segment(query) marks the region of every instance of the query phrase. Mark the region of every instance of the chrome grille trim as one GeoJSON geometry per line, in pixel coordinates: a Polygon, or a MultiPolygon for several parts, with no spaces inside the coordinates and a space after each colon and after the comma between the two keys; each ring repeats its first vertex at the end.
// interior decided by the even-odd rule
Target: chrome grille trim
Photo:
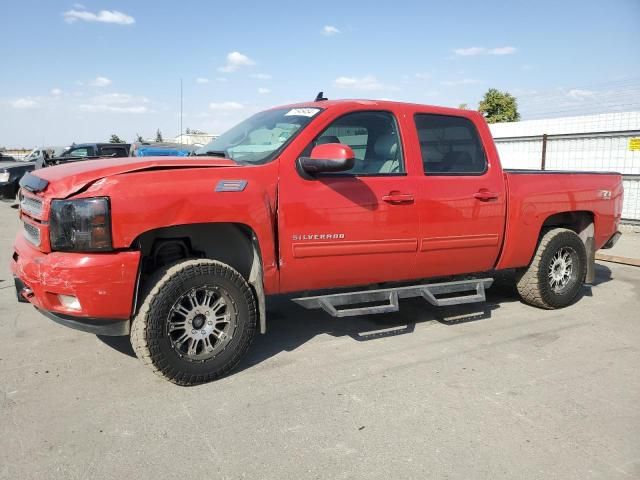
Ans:
{"type": "Polygon", "coordinates": [[[42,213],[43,207],[42,201],[38,199],[32,197],[21,195],[20,206],[21,210],[32,216],[36,217],[40,217],[42,213]]]}
{"type": "Polygon", "coordinates": [[[37,247],[39,247],[41,243],[40,229],[28,223],[23,222],[23,229],[25,238],[31,243],[37,247]]]}

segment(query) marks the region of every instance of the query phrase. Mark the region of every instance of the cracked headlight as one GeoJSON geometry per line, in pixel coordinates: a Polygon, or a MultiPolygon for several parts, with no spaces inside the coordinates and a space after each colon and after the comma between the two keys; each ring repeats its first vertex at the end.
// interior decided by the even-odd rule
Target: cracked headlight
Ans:
{"type": "Polygon", "coordinates": [[[51,204],[50,227],[50,241],[52,250],[85,252],[98,251],[108,251],[112,249],[110,206],[108,197],[91,198],[67,200],[53,200],[51,204]]]}

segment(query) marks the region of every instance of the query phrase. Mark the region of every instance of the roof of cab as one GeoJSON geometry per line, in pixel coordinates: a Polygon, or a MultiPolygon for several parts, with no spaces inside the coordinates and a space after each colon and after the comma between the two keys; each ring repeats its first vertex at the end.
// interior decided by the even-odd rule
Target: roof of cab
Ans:
{"type": "Polygon", "coordinates": [[[476,110],[465,110],[454,108],[423,104],[387,100],[365,99],[337,99],[335,100],[329,100],[302,102],[284,105],[274,106],[273,109],[286,108],[317,108],[328,109],[338,107],[347,107],[351,106],[356,107],[369,106],[375,108],[394,110],[406,108],[413,109],[424,109],[434,113],[463,115],[468,116],[475,114],[480,115],[476,110]]]}

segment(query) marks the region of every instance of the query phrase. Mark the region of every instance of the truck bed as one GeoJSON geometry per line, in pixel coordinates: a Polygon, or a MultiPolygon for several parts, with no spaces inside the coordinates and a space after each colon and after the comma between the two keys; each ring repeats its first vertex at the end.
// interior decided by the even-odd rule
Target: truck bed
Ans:
{"type": "Polygon", "coordinates": [[[496,268],[500,269],[521,267],[529,264],[541,229],[547,221],[559,212],[593,212],[593,222],[596,226],[593,235],[596,249],[601,248],[616,230],[622,213],[623,191],[621,174],[612,172],[543,171],[506,169],[504,173],[506,187],[508,194],[504,247],[496,268]]]}

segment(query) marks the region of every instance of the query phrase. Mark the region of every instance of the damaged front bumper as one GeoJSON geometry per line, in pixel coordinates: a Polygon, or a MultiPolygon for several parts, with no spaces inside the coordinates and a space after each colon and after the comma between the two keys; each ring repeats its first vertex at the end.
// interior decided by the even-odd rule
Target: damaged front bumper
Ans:
{"type": "Polygon", "coordinates": [[[140,252],[130,251],[91,254],[62,252],[44,253],[36,249],[25,240],[23,235],[19,233],[15,243],[11,269],[14,276],[18,300],[31,303],[37,309],[52,320],[75,329],[103,335],[124,335],[128,334],[140,258],[140,252]]]}

